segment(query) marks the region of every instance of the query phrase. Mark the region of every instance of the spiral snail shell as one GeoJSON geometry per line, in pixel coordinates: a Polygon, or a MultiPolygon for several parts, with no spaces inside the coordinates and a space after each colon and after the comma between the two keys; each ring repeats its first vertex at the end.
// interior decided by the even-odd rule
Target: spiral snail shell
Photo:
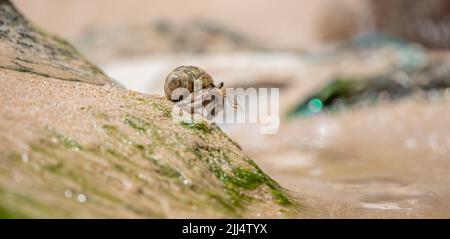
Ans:
{"type": "MultiPolygon", "coordinates": [[[[223,109],[226,97],[225,89],[222,82],[215,86],[213,79],[207,72],[200,68],[195,66],[181,66],[174,69],[166,78],[164,86],[165,95],[170,101],[180,102],[176,104],[192,114],[199,109],[208,109],[201,114],[209,119],[214,118],[218,112],[222,111],[223,109]],[[183,90],[189,95],[179,92],[175,92],[178,89],[183,90]]],[[[232,102],[233,108],[237,108],[237,102],[233,99],[232,102]]]]}
{"type": "Polygon", "coordinates": [[[172,97],[173,91],[179,88],[183,88],[188,90],[191,94],[194,90],[194,86],[196,83],[201,84],[201,89],[215,88],[220,89],[223,87],[223,83],[221,83],[217,86],[215,85],[211,76],[207,72],[200,68],[195,66],[181,66],[176,68],[167,76],[165,81],[164,88],[165,94],[168,99],[173,101],[177,101],[182,100],[172,97]]]}

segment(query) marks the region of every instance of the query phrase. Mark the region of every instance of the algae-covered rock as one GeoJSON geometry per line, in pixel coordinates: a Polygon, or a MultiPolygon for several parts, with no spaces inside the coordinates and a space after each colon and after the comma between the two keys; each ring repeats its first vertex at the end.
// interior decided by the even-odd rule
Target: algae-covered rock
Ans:
{"type": "Polygon", "coordinates": [[[297,106],[290,114],[294,116],[308,116],[313,115],[322,111],[340,111],[355,106],[367,106],[375,103],[380,100],[384,101],[388,100],[392,101],[399,100],[414,95],[424,96],[423,98],[444,96],[450,87],[450,62],[447,60],[431,63],[423,68],[403,70],[401,69],[395,69],[384,74],[373,77],[364,78],[352,77],[339,77],[331,81],[308,97],[297,106]]]}
{"type": "Polygon", "coordinates": [[[9,1],[0,0],[0,68],[26,72],[46,77],[51,77],[57,79],[87,82],[101,85],[112,82],[96,66],[88,62],[69,44],[64,40],[54,35],[45,32],[31,23],[21,15],[9,1]]]}
{"type": "Polygon", "coordinates": [[[80,217],[273,217],[289,216],[298,209],[298,205],[275,181],[270,178],[242,151],[238,145],[217,127],[206,122],[191,125],[177,123],[171,119],[171,102],[160,96],[151,96],[126,90],[115,84],[95,67],[86,61],[67,43],[39,30],[22,17],[8,1],[0,1],[0,199],[0,218],[61,217],[67,218],[80,217]]]}

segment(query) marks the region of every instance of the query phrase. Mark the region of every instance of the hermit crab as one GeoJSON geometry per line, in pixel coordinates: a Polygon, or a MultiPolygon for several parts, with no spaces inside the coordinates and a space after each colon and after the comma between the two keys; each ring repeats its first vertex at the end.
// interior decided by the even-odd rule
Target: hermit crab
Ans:
{"type": "MultiPolygon", "coordinates": [[[[211,115],[214,116],[219,110],[223,109],[226,97],[223,81],[216,85],[212,77],[204,70],[196,66],[181,66],[176,68],[166,77],[164,87],[165,94],[168,99],[174,102],[184,102],[186,107],[190,107],[192,112],[201,107],[209,107],[211,115]]],[[[234,109],[237,107],[237,103],[233,101],[232,105],[234,109]]]]}

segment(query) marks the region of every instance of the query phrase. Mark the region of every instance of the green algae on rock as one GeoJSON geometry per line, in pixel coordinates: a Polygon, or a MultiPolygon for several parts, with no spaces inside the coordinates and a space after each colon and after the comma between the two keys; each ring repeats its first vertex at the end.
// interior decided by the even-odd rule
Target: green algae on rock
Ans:
{"type": "MultiPolygon", "coordinates": [[[[68,129],[45,126],[34,129],[34,140],[25,142],[28,146],[25,154],[29,161],[23,163],[20,150],[5,150],[16,157],[9,157],[9,162],[24,175],[32,174],[50,181],[53,186],[77,185],[73,191],[79,191],[88,198],[81,206],[91,204],[96,208],[101,208],[103,203],[113,204],[117,207],[133,207],[132,217],[172,217],[181,211],[192,216],[237,217],[256,216],[247,210],[249,206],[272,204],[273,216],[278,215],[284,207],[296,212],[297,204],[279,185],[265,174],[217,129],[212,128],[208,133],[194,128],[186,128],[170,120],[163,122],[153,120],[159,117],[159,112],[142,110],[131,107],[123,116],[111,116],[101,120],[99,130],[88,133],[97,139],[87,143],[68,133],[62,133],[68,129]],[[160,200],[171,205],[171,209],[160,210],[160,200]],[[118,181],[123,181],[125,185],[113,185],[118,181]],[[143,204],[146,210],[138,211],[143,204]],[[197,210],[192,211],[192,204],[197,210]],[[202,138],[197,135],[204,134],[202,138]],[[150,194],[153,200],[149,200],[150,194]]],[[[61,216],[57,206],[51,214],[34,208],[21,211],[24,215],[35,217],[43,214],[47,216],[61,216]]],[[[19,195],[24,198],[39,200],[33,193],[19,195]]],[[[40,184],[38,188],[47,188],[49,198],[54,192],[44,184],[40,184]]],[[[73,212],[66,212],[69,217],[76,216],[83,208],[73,212]]],[[[3,204],[15,209],[20,207],[11,202],[3,204]]],[[[96,209],[91,212],[85,212],[90,216],[96,217],[96,209]]],[[[97,119],[92,112],[92,119],[97,119]]],[[[0,195],[0,200],[7,195],[0,195]]],[[[45,200],[38,202],[45,205],[45,200]]],[[[63,202],[60,207],[66,207],[63,202]]],[[[266,210],[262,215],[268,215],[266,210]]]]}
{"type": "Polygon", "coordinates": [[[450,63],[448,61],[442,61],[432,62],[427,66],[422,68],[405,70],[399,69],[394,69],[386,73],[377,76],[364,78],[352,77],[339,77],[333,80],[312,94],[302,102],[291,112],[291,116],[308,116],[316,114],[324,110],[332,112],[342,110],[354,106],[362,105],[363,106],[374,104],[379,100],[398,100],[415,94],[424,93],[426,97],[430,91],[433,95],[444,95],[444,91],[450,88],[450,73],[449,69],[450,63]]]}

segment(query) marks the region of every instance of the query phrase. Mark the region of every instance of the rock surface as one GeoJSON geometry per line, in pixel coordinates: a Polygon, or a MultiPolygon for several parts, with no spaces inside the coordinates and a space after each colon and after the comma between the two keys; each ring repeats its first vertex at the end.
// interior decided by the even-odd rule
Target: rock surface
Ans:
{"type": "Polygon", "coordinates": [[[35,26],[22,16],[9,1],[0,1],[0,48],[1,52],[0,59],[0,68],[30,73],[35,75],[57,79],[72,81],[85,82],[101,85],[111,82],[97,67],[87,61],[70,45],[64,40],[56,36],[47,33],[35,26]]]}
{"type": "Polygon", "coordinates": [[[244,154],[238,145],[218,128],[205,122],[192,125],[176,123],[171,118],[172,103],[159,96],[151,96],[126,90],[111,80],[93,65],[88,62],[72,47],[62,40],[39,30],[29,22],[7,1],[0,1],[0,218],[47,217],[78,218],[83,217],[147,217],[165,218],[182,217],[286,217],[298,215],[299,205],[280,185],[269,177],[249,158],[244,154]]]}

